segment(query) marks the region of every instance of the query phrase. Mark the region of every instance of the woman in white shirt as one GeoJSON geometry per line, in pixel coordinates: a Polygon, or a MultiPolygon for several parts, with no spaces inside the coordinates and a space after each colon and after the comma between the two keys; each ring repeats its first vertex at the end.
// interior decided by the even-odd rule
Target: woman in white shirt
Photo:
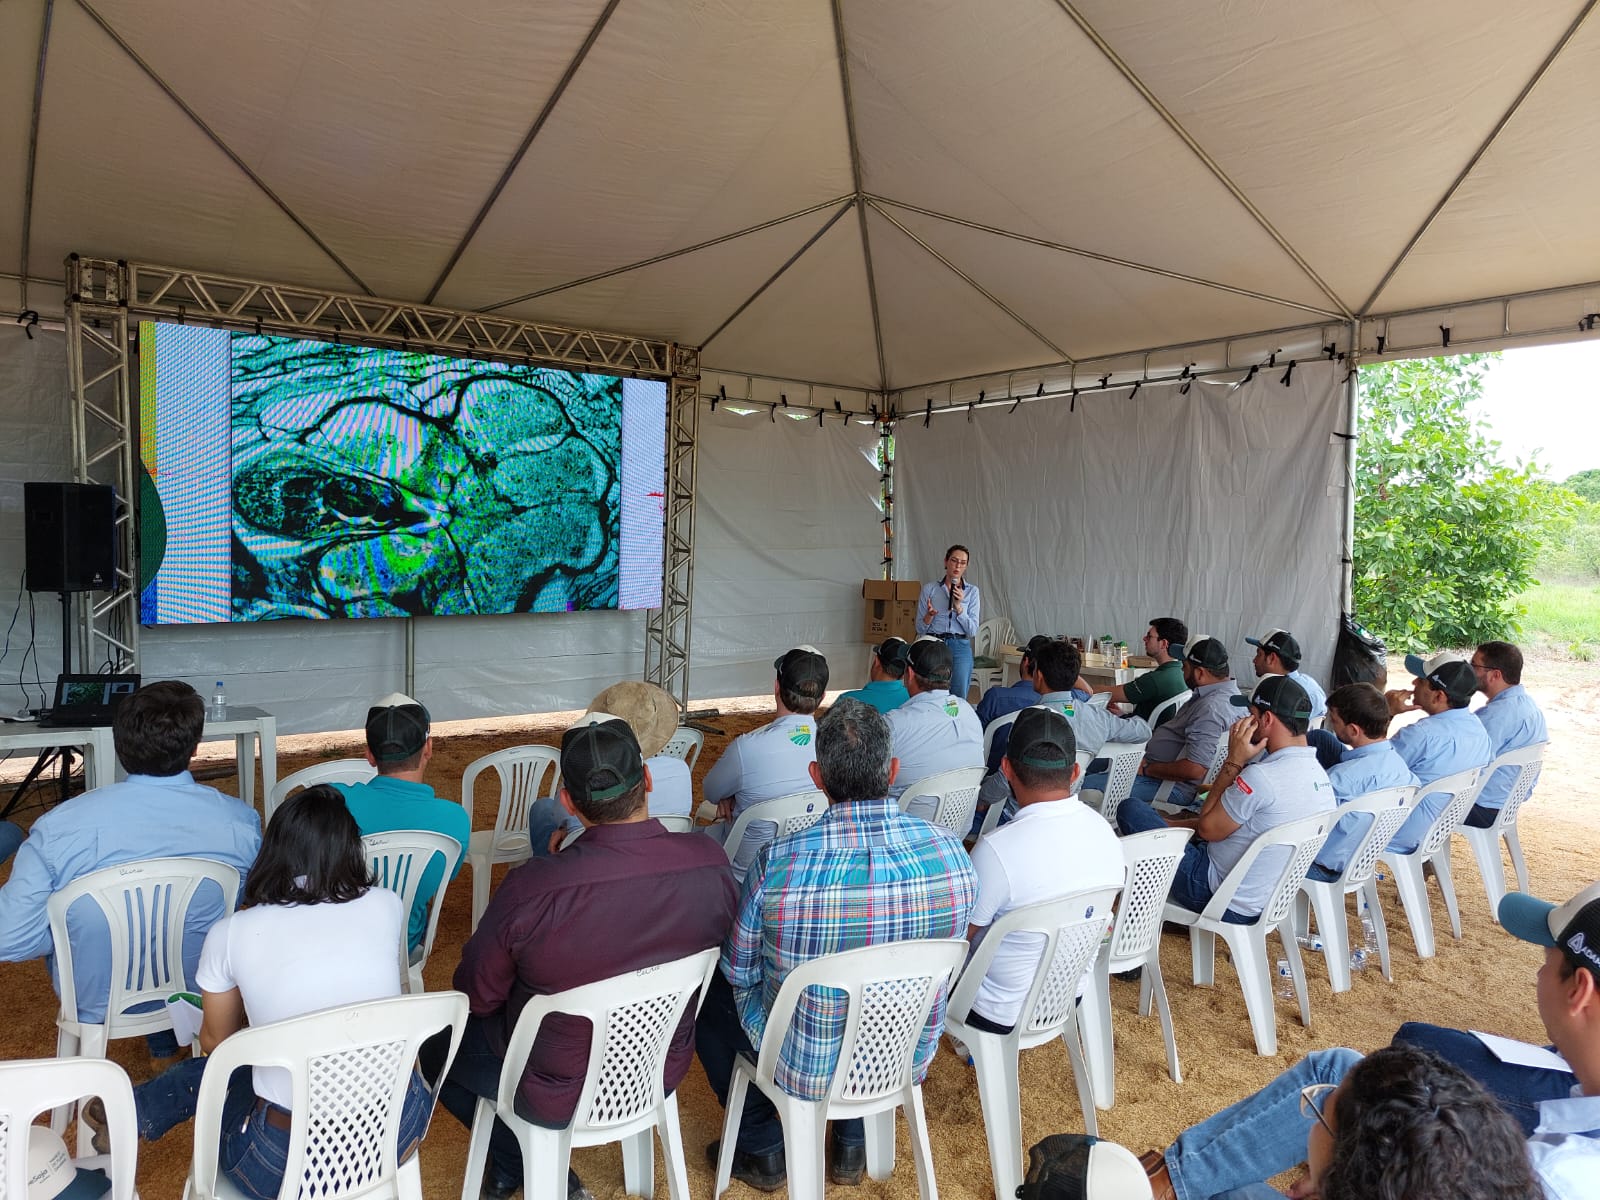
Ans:
{"type": "MultiPolygon", "coordinates": [[[[303,790],[275,810],[242,893],[243,909],[220,920],[206,935],[196,976],[202,998],[201,1048],[206,1053],[246,1024],[263,1025],[322,1009],[401,995],[399,948],[406,916],[398,894],[376,885],[363,855],[359,831],[338,790],[320,784],[303,790]]],[[[260,1067],[233,1075],[222,1115],[220,1166],[228,1178],[249,1196],[272,1200],[281,1186],[289,1140],[291,1085],[284,1069],[260,1067]]],[[[150,1141],[195,1115],[197,1094],[206,1059],[190,1059],[135,1089],[140,1136],[150,1141]]],[[[432,1106],[428,1091],[414,1073],[401,1130],[401,1158],[407,1157],[426,1129],[432,1106]]],[[[100,1141],[102,1111],[90,1106],[86,1114],[100,1141]]]]}

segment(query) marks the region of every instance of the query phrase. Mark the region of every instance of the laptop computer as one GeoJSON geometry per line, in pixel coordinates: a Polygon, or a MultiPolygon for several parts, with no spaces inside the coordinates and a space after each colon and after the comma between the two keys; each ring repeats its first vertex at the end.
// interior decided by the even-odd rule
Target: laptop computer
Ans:
{"type": "Polygon", "coordinates": [[[97,727],[111,724],[115,708],[125,696],[130,695],[139,688],[141,676],[134,674],[61,674],[57,679],[54,705],[40,715],[39,725],[54,727],[97,727]]]}

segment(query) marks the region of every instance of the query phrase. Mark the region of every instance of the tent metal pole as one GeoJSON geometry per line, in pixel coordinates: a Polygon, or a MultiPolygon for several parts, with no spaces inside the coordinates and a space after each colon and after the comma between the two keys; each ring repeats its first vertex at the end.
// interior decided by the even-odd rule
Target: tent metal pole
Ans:
{"type": "Polygon", "coordinates": [[[1353,552],[1355,529],[1356,483],[1360,397],[1359,377],[1360,323],[1353,320],[1348,327],[1349,373],[1345,384],[1346,396],[1346,425],[1344,442],[1345,462],[1345,498],[1341,562],[1341,610],[1353,615],[1353,552]]]}
{"type": "Polygon", "coordinates": [[[409,696],[415,696],[416,658],[416,642],[415,617],[408,616],[405,620],[405,644],[404,685],[403,692],[409,696]]]}
{"type": "Polygon", "coordinates": [[[44,90],[45,76],[54,5],[53,0],[46,0],[43,11],[28,137],[20,243],[19,271],[21,284],[20,307],[25,311],[30,310],[28,291],[29,256],[39,128],[44,90]]]}
{"type": "Polygon", "coordinates": [[[691,645],[699,395],[699,348],[674,344],[669,348],[673,373],[670,385],[666,435],[667,469],[665,484],[662,597],[660,607],[649,611],[646,622],[643,679],[661,687],[676,698],[683,713],[688,710],[691,645]]]}

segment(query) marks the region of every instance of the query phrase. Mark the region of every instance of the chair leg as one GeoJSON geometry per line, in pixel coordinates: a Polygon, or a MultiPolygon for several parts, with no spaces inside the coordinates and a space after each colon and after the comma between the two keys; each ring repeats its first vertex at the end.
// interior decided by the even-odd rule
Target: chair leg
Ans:
{"type": "Polygon", "coordinates": [[[662,1144],[670,1200],[690,1200],[685,1151],[681,1130],[676,1092],[666,1094],[664,1098],[656,1128],[662,1144]]]}
{"type": "Polygon", "coordinates": [[[736,1058],[730,1081],[728,1101],[726,1106],[716,1174],[714,1196],[719,1197],[726,1191],[730,1183],[732,1162],[746,1094],[750,1078],[744,1063],[736,1058]]]}
{"type": "Polygon", "coordinates": [[[1377,942],[1382,976],[1388,982],[1393,982],[1391,953],[1384,914],[1380,903],[1376,875],[1369,878],[1362,891],[1366,913],[1373,923],[1375,937],[1377,942]]]}
{"type": "MultiPolygon", "coordinates": [[[[1309,1027],[1311,1023],[1308,983],[1301,950],[1288,922],[1283,922],[1277,928],[1289,966],[1303,1026],[1309,1027]]],[[[1266,961],[1265,950],[1265,930],[1261,937],[1263,965],[1266,961]]]]}
{"type": "Polygon", "coordinates": [[[475,932],[486,909],[489,897],[492,869],[492,863],[487,861],[481,862],[474,858],[468,860],[471,871],[472,903],[470,932],[475,932]]]}
{"type": "Polygon", "coordinates": [[[1506,877],[1501,855],[1500,834],[1496,828],[1480,829],[1468,827],[1462,829],[1479,871],[1487,897],[1491,919],[1498,923],[1498,905],[1506,890],[1506,877]]]}
{"type": "Polygon", "coordinates": [[[1146,961],[1143,976],[1143,986],[1147,987],[1153,998],[1160,1017],[1167,1054],[1169,1075],[1175,1083],[1183,1083],[1175,1037],[1175,1030],[1167,993],[1159,962],[1159,946],[1155,946],[1146,961]]]}
{"type": "Polygon", "coordinates": [[[647,1129],[620,1140],[622,1151],[625,1189],[628,1194],[641,1197],[645,1200],[653,1200],[654,1178],[654,1150],[651,1130],[647,1129]]]}
{"type": "Polygon", "coordinates": [[[494,1102],[481,1096],[477,1101],[471,1126],[462,1193],[462,1200],[479,1200],[488,1157],[490,1137],[495,1117],[494,1102]]]}
{"type": "Polygon", "coordinates": [[[1395,884],[1412,933],[1414,944],[1419,958],[1432,958],[1436,952],[1432,918],[1419,855],[1413,853],[1384,858],[1391,866],[1395,884]]]}
{"type": "Polygon", "coordinates": [[[516,1122],[516,1132],[521,1146],[524,1163],[524,1200],[566,1200],[571,1146],[570,1126],[560,1130],[552,1130],[522,1122],[516,1122]]]}
{"type": "Polygon", "coordinates": [[[1224,935],[1241,985],[1258,1055],[1273,1056],[1277,1051],[1276,1020],[1272,982],[1266,959],[1265,946],[1265,931],[1253,926],[1238,926],[1224,935]]]}
{"type": "Polygon", "coordinates": [[[1193,983],[1197,986],[1214,986],[1216,933],[1203,929],[1198,926],[1190,926],[1190,941],[1193,983]]]}
{"type": "Polygon", "coordinates": [[[1529,877],[1527,865],[1520,844],[1516,822],[1514,821],[1502,830],[1512,862],[1518,889],[1526,893],[1529,889],[1529,877]]]}
{"type": "MultiPolygon", "coordinates": [[[[77,1033],[58,1023],[58,1035],[57,1058],[70,1058],[80,1056],[80,1039],[77,1033]]],[[[76,1106],[70,1104],[57,1107],[51,1111],[50,1129],[59,1136],[64,1136],[76,1106]]]]}
{"type": "Polygon", "coordinates": [[[867,1174],[874,1180],[885,1181],[892,1177],[896,1158],[895,1129],[895,1109],[888,1109],[864,1118],[867,1174]]]}
{"type": "Polygon", "coordinates": [[[905,1104],[908,1127],[918,1182],[920,1200],[937,1200],[937,1186],[932,1163],[931,1148],[923,1099],[920,1086],[913,1084],[909,1090],[909,1095],[905,1104]]]}
{"type": "MultiPolygon", "coordinates": [[[[1084,1120],[1086,1133],[1093,1138],[1098,1136],[1097,1112],[1083,1048],[1081,1030],[1074,1010],[1069,1010],[1069,1018],[1062,1031],[1061,1037],[1065,1044],[1073,1070],[1081,1110],[1084,1120]]],[[[1011,1080],[1016,1080],[1016,1069],[1011,1072],[1011,1080]]],[[[1017,1099],[1017,1110],[1020,1115],[1020,1099],[1017,1099]]]]}
{"type": "Polygon", "coordinates": [[[1458,900],[1454,886],[1451,861],[1451,844],[1447,841],[1438,854],[1432,857],[1436,876],[1446,908],[1453,937],[1457,940],[1461,940],[1462,932],[1458,900]]]}
{"type": "Polygon", "coordinates": [[[1300,892],[1300,898],[1307,898],[1314,909],[1316,929],[1323,941],[1323,954],[1332,990],[1335,994],[1349,991],[1351,987],[1349,931],[1342,884],[1310,884],[1300,892]]]}
{"type": "MultiPolygon", "coordinates": [[[[826,1176],[825,1153],[825,1121],[823,1104],[800,1101],[779,1104],[784,1139],[787,1174],[787,1190],[790,1200],[823,1200],[826,1176]]],[[[869,1155],[872,1142],[872,1136],[869,1128],[868,1139],[869,1155]]]]}
{"type": "Polygon", "coordinates": [[[1109,970],[1103,952],[1090,969],[1090,977],[1079,1007],[1079,1017],[1084,1049],[1088,1063],[1090,1082],[1097,1107],[1109,1109],[1114,1105],[1114,1084],[1110,1033],[1109,970]]]}
{"type": "Polygon", "coordinates": [[[407,1161],[398,1166],[396,1181],[399,1200],[424,1200],[420,1170],[420,1153],[414,1153],[407,1161]]]}
{"type": "Polygon", "coordinates": [[[972,1053],[981,1111],[991,1165],[991,1175],[996,1197],[1012,1197],[1021,1183],[1022,1139],[1020,1128],[1020,1098],[1016,1083],[1018,1066],[1015,1039],[976,1031],[969,1046],[972,1053]]]}

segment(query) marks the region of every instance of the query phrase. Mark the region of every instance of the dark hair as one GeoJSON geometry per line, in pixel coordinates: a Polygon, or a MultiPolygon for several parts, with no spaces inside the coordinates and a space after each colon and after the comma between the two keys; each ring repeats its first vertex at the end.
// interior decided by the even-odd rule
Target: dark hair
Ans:
{"type": "Polygon", "coordinates": [[[1502,641],[1488,641],[1478,645],[1477,650],[1486,669],[1498,670],[1509,685],[1519,685],[1524,664],[1523,654],[1516,645],[1502,641]]]}
{"type": "Polygon", "coordinates": [[[1051,691],[1062,691],[1070,689],[1078,678],[1081,666],[1081,659],[1077,648],[1070,642],[1063,639],[1055,639],[1038,649],[1034,656],[1035,666],[1051,691]]]}
{"type": "Polygon", "coordinates": [[[1401,1044],[1380,1049],[1353,1066],[1335,1098],[1335,1135],[1331,1162],[1319,1184],[1322,1200],[1535,1200],[1542,1195],[1533,1175],[1522,1129],[1476,1081],[1432,1052],[1401,1044]]]}
{"type": "Polygon", "coordinates": [[[818,695],[806,695],[783,686],[780,679],[779,686],[779,700],[790,713],[797,715],[809,715],[815,712],[826,692],[819,690],[818,695]]]}
{"type": "Polygon", "coordinates": [[[892,680],[903,680],[907,669],[907,663],[904,657],[897,658],[890,661],[886,661],[874,651],[874,658],[880,668],[887,677],[892,680]]]}
{"type": "Polygon", "coordinates": [[[361,833],[340,792],[330,784],[317,784],[301,790],[279,805],[267,824],[256,859],[243,890],[242,901],[244,905],[285,905],[350,902],[376,884],[362,849],[361,833]]]}
{"type": "Polygon", "coordinates": [[[1384,694],[1375,686],[1369,683],[1359,682],[1340,686],[1326,698],[1327,707],[1336,711],[1343,721],[1354,726],[1368,737],[1380,739],[1387,735],[1391,717],[1384,694]]]}
{"type": "Polygon", "coordinates": [[[816,758],[824,789],[831,803],[881,799],[889,793],[892,747],[890,730],[886,720],[877,710],[859,700],[844,698],[835,703],[818,724],[816,739],[816,758]]]}
{"type": "Polygon", "coordinates": [[[187,769],[200,741],[205,719],[205,704],[195,689],[182,681],[166,680],[148,684],[126,697],[116,706],[113,717],[113,738],[116,755],[129,774],[173,776],[187,769]]]}
{"type": "Polygon", "coordinates": [[[1022,762],[1011,756],[1008,748],[1006,759],[1010,764],[1017,783],[1029,790],[1057,790],[1065,792],[1071,788],[1073,771],[1076,764],[1077,745],[1075,731],[1068,721],[1065,732],[1065,743],[1062,747],[1066,756],[1066,765],[1058,767],[1043,767],[1022,762]]]}
{"type": "MultiPolygon", "coordinates": [[[[648,792],[645,781],[641,779],[635,787],[618,796],[603,800],[593,799],[585,789],[574,790],[569,787],[568,792],[576,809],[592,824],[597,825],[616,823],[630,817],[645,803],[648,792]]],[[[609,777],[616,783],[616,776],[602,773],[602,779],[609,777]]]]}
{"type": "Polygon", "coordinates": [[[1166,641],[1171,645],[1180,645],[1186,643],[1188,638],[1188,629],[1184,622],[1174,617],[1158,617],[1150,620],[1149,624],[1159,639],[1166,641]]]}
{"type": "Polygon", "coordinates": [[[944,556],[944,560],[948,560],[951,555],[957,551],[967,554],[970,562],[971,551],[965,546],[958,544],[954,544],[947,549],[944,556]]]}

